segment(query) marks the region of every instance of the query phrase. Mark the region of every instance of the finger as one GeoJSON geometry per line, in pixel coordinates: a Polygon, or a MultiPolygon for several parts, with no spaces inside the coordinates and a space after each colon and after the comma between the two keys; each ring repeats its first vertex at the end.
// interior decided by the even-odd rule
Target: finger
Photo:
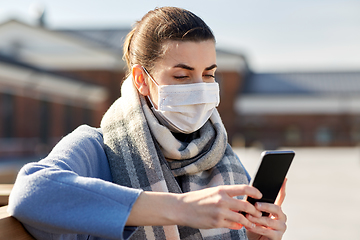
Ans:
{"type": "Polygon", "coordinates": [[[276,231],[285,232],[286,228],[286,224],[285,221],[274,219],[267,217],[262,217],[258,218],[251,215],[247,215],[246,218],[253,223],[254,223],[258,226],[259,226],[271,229],[276,231]]]}
{"type": "Polygon", "coordinates": [[[236,230],[240,230],[243,226],[244,225],[234,222],[229,223],[231,224],[229,228],[228,226],[229,229],[236,230]]]}
{"type": "MultiPolygon", "coordinates": [[[[270,213],[275,219],[286,222],[287,220],[287,218],[285,214],[282,210],[280,206],[273,204],[267,203],[263,203],[257,202],[255,205],[255,206],[257,210],[270,213]]],[[[269,218],[268,216],[267,218],[269,218]]]]}
{"type": "Polygon", "coordinates": [[[262,213],[256,209],[256,207],[248,202],[243,200],[233,199],[232,199],[229,204],[230,209],[231,209],[235,212],[239,213],[240,212],[245,212],[253,215],[257,217],[261,217],[262,215],[262,213]]]}
{"type": "Polygon", "coordinates": [[[231,212],[227,213],[227,216],[225,220],[229,222],[229,227],[227,228],[235,229],[239,229],[243,226],[250,229],[251,228],[255,227],[254,223],[250,222],[246,217],[239,213],[234,211],[229,211],[231,212]]]}
{"type": "Polygon", "coordinates": [[[285,198],[286,194],[286,188],[287,178],[285,178],[281,188],[277,197],[275,201],[275,204],[281,206],[285,198]]]}
{"type": "MultiPolygon", "coordinates": [[[[278,231],[276,231],[272,229],[259,225],[254,224],[256,225],[252,228],[246,228],[247,231],[254,233],[261,236],[266,237],[266,239],[282,239],[280,238],[275,237],[278,236],[282,233],[279,234],[278,231]]],[[[257,238],[259,238],[258,236],[257,238]]]]}
{"type": "Polygon", "coordinates": [[[260,199],[262,196],[261,192],[257,189],[252,186],[246,185],[226,185],[228,186],[223,186],[223,188],[227,193],[230,197],[240,196],[243,195],[247,195],[252,197],[256,199],[260,199]]]}

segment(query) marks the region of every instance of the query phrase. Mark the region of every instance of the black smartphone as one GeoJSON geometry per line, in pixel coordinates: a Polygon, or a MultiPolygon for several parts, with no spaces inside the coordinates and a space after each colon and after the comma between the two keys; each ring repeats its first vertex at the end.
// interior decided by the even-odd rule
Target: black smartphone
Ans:
{"type": "MultiPolygon", "coordinates": [[[[257,169],[255,176],[252,180],[250,184],[259,190],[263,195],[261,199],[255,199],[245,195],[245,200],[253,204],[259,202],[274,203],[284,181],[291,164],[295,155],[295,151],[264,151],[261,155],[261,161],[257,169]]],[[[263,212],[263,216],[268,216],[270,213],[263,212]]]]}

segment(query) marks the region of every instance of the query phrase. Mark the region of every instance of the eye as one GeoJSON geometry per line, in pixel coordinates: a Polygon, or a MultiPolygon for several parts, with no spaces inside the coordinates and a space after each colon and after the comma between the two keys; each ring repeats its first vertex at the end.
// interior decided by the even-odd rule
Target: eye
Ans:
{"type": "Polygon", "coordinates": [[[189,76],[174,76],[175,79],[185,79],[189,78],[189,76]]]}
{"type": "Polygon", "coordinates": [[[208,75],[204,75],[206,76],[204,77],[211,78],[215,79],[215,76],[210,74],[208,75]]]}
{"type": "Polygon", "coordinates": [[[215,76],[211,74],[207,74],[203,75],[203,81],[208,82],[214,82],[215,80],[215,76]]]}

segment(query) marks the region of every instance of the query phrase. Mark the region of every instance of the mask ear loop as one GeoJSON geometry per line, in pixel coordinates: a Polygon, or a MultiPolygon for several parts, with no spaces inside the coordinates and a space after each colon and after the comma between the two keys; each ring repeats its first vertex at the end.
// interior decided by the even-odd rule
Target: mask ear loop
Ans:
{"type": "MultiPolygon", "coordinates": [[[[144,71],[148,76],[154,83],[158,88],[159,86],[155,80],[154,80],[146,69],[146,68],[142,66],[142,67],[144,71]]],[[[147,97],[149,101],[152,106],[153,109],[156,109],[150,97],[148,96],[150,95],[146,96],[147,97]]]]}
{"type": "Polygon", "coordinates": [[[146,68],[142,66],[143,69],[150,79],[159,87],[159,84],[154,80],[146,69],[146,68]]]}

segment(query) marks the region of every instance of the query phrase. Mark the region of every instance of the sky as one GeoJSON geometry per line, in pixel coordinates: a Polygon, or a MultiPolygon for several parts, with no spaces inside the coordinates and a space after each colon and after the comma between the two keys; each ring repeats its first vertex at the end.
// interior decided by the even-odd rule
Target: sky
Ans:
{"type": "Polygon", "coordinates": [[[360,0],[179,0],[127,0],[44,0],[40,1],[26,0],[0,0],[0,23],[12,18],[30,23],[34,22],[33,6],[45,6],[45,20],[48,28],[112,28],[129,27],[150,10],[163,6],[173,6],[185,8],[193,12],[204,20],[214,32],[217,40],[217,47],[245,55],[252,70],[258,72],[301,71],[360,71],[360,0]]]}

